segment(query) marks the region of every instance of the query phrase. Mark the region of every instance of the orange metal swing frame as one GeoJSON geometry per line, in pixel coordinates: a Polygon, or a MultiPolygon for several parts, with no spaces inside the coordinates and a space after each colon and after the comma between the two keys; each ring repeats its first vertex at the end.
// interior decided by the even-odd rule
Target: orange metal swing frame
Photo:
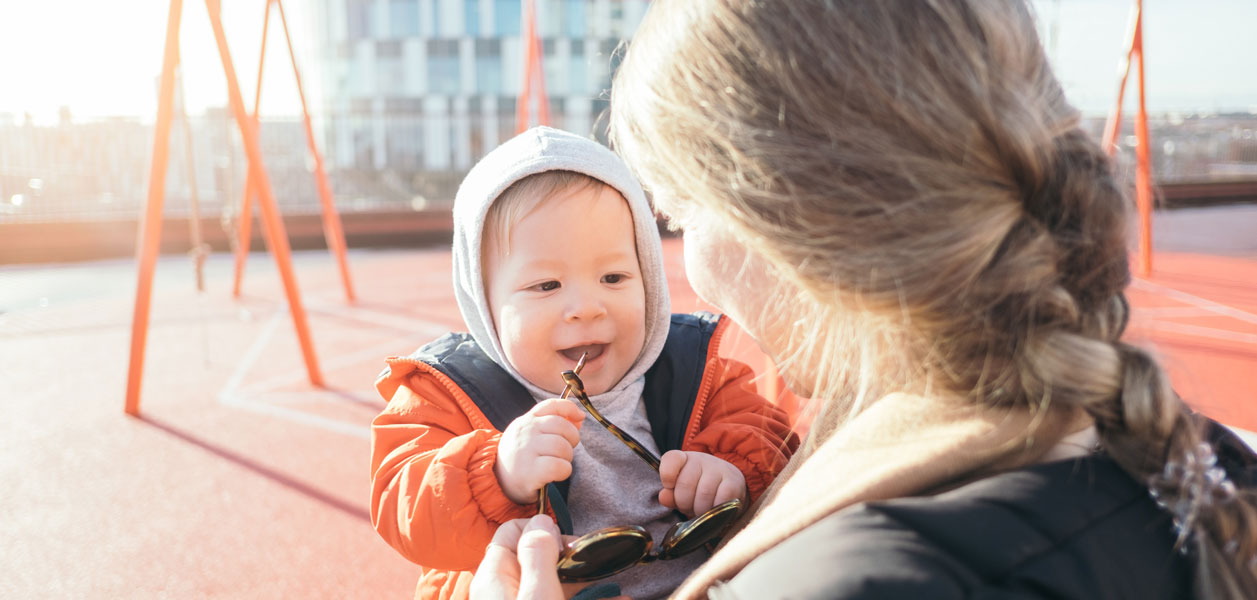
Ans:
{"type": "Polygon", "coordinates": [[[1124,94],[1133,59],[1138,59],[1137,81],[1138,93],[1138,102],[1135,120],[1136,148],[1136,176],[1135,180],[1136,202],[1139,218],[1138,272],[1145,277],[1150,276],[1152,268],[1152,239],[1151,220],[1154,197],[1151,180],[1150,157],[1150,141],[1146,107],[1145,62],[1142,21],[1143,0],[1136,0],[1133,10],[1127,51],[1119,67],[1121,74],[1116,101],[1106,123],[1102,141],[1103,148],[1111,156],[1117,151],[1116,140],[1121,125],[1124,94]]]}
{"type": "MultiPolygon", "coordinates": [[[[153,277],[160,244],[169,141],[174,99],[175,67],[179,60],[179,34],[183,4],[183,0],[171,0],[169,7],[146,208],[141,225],[139,246],[137,250],[138,278],[132,328],[128,377],[124,411],[130,415],[139,415],[140,395],[151,303],[153,277]]],[[[314,349],[307,318],[293,270],[289,242],[262,158],[258,137],[256,113],[251,116],[246,110],[222,25],[220,0],[204,0],[227,81],[230,105],[241,134],[249,166],[249,186],[258,196],[267,241],[278,267],[310,383],[322,387],[323,379],[314,349]]],[[[319,155],[314,145],[309,116],[302,93],[303,112],[311,149],[314,153],[326,225],[329,212],[335,215],[319,155]]],[[[332,248],[339,253],[347,292],[352,300],[344,259],[343,237],[340,246],[332,248]]],[[[335,231],[339,233],[339,220],[335,219],[335,231]]],[[[279,0],[267,0],[268,16],[270,2],[279,0]]]]}
{"type": "MultiPolygon", "coordinates": [[[[279,15],[303,112],[303,121],[310,153],[313,159],[317,187],[320,199],[325,241],[330,252],[336,257],[347,302],[352,303],[356,301],[346,255],[346,245],[340,217],[336,210],[330,185],[325,170],[322,156],[317,147],[302,82],[281,0],[265,0],[265,7],[253,114],[254,128],[259,128],[259,113],[271,6],[274,5],[279,15]]],[[[252,199],[259,194],[258,185],[251,169],[246,179],[245,191],[241,206],[233,285],[233,297],[240,297],[244,267],[251,245],[252,199]]]]}

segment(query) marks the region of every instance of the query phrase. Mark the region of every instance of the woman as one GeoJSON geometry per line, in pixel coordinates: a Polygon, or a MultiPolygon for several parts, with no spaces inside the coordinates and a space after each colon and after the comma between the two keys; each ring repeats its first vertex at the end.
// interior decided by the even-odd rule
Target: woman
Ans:
{"type": "MultiPolygon", "coordinates": [[[[676,592],[682,598],[836,597],[1024,597],[1257,598],[1257,521],[1248,449],[1187,410],[1149,354],[1120,340],[1128,316],[1125,200],[1102,150],[1082,131],[1044,57],[1029,9],[1021,2],[970,0],[827,1],[661,0],[653,5],[617,73],[612,95],[612,139],[671,221],[684,230],[687,274],[697,292],[737,320],[775,360],[793,390],[820,405],[808,439],[741,529],[676,592]]],[[[529,595],[550,591],[556,539],[541,522],[505,526],[477,578],[477,592],[488,598],[521,582],[509,572],[521,568],[529,595]]]]}

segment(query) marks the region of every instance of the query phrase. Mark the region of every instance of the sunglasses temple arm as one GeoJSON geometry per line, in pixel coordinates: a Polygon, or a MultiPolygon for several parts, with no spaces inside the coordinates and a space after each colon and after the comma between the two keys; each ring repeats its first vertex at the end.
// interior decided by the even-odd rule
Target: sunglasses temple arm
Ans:
{"type": "Polygon", "coordinates": [[[653,468],[657,473],[660,468],[660,460],[647,450],[630,435],[609,422],[604,423],[610,431],[653,468]]]}
{"type": "Polygon", "coordinates": [[[562,375],[566,385],[564,392],[572,392],[585,410],[601,425],[614,435],[653,468],[657,473],[661,465],[659,459],[651,454],[644,446],[629,434],[603,417],[592,404],[577,373],[573,371],[565,371],[562,375]]]}
{"type": "Polygon", "coordinates": [[[639,442],[628,433],[606,419],[595,409],[586,394],[577,391],[577,397],[580,403],[595,420],[610,432],[646,462],[657,472],[660,467],[660,460],[652,454],[639,442]]]}

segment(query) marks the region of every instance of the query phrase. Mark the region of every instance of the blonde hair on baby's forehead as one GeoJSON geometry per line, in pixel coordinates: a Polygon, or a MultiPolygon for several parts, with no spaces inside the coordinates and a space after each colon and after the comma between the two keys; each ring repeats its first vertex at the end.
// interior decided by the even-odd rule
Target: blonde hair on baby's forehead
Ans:
{"type": "Polygon", "coordinates": [[[582,190],[593,187],[596,191],[607,184],[601,180],[579,172],[564,170],[552,170],[526,176],[516,181],[509,186],[493,201],[486,214],[481,247],[482,256],[489,248],[490,241],[500,250],[509,248],[511,239],[510,234],[515,225],[534,210],[544,201],[561,192],[582,190]]]}

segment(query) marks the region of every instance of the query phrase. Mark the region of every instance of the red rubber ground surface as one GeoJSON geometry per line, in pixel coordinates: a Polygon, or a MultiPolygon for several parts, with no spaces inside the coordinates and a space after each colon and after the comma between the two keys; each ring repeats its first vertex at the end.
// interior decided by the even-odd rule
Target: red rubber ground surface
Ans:
{"type": "MultiPolygon", "coordinates": [[[[225,254],[212,257],[206,270],[208,292],[196,292],[190,260],[166,257],[159,263],[142,396],[142,419],[122,414],[136,268],[131,261],[0,269],[0,538],[0,598],[128,597],[409,598],[418,568],[398,556],[377,537],[368,522],[368,424],[384,404],[370,386],[386,355],[405,353],[460,323],[449,286],[450,257],[445,250],[353,251],[350,257],[359,303],[346,304],[332,258],[321,252],[299,252],[296,267],[327,388],[310,387],[271,258],[259,252],[250,257],[243,299],[230,297],[231,261],[225,254]]],[[[1130,296],[1136,308],[1129,338],[1154,347],[1169,368],[1176,387],[1197,407],[1233,426],[1257,430],[1257,251],[1230,255],[1159,252],[1154,277],[1134,281],[1130,296]]],[[[676,312],[703,308],[684,283],[679,240],[667,240],[666,251],[676,312]]],[[[762,368],[762,359],[745,335],[730,337],[726,352],[762,368]]]]}

